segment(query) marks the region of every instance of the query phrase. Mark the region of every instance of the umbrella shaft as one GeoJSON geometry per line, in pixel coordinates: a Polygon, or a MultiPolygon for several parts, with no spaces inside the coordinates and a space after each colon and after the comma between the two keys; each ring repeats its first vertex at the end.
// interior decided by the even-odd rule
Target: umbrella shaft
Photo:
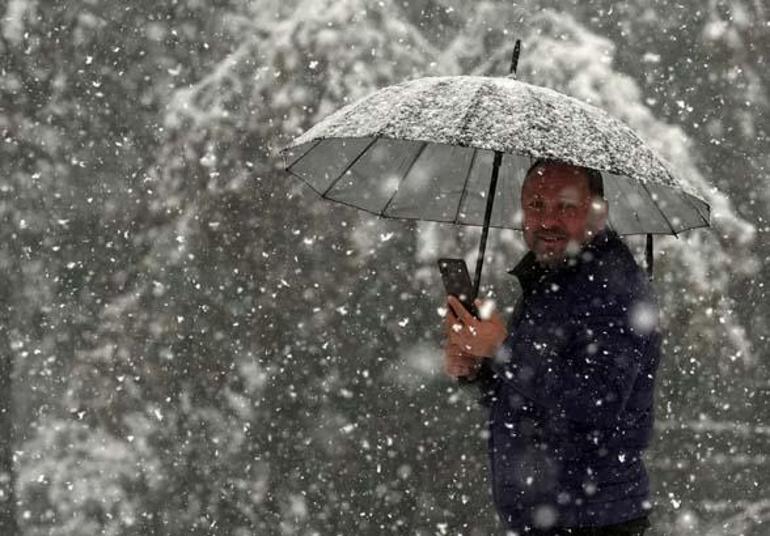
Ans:
{"type": "Polygon", "coordinates": [[[492,173],[487,199],[482,230],[482,235],[476,265],[474,287],[474,297],[477,297],[479,292],[481,275],[489,227],[495,195],[497,181],[502,158],[502,152],[495,150],[492,173]]]}

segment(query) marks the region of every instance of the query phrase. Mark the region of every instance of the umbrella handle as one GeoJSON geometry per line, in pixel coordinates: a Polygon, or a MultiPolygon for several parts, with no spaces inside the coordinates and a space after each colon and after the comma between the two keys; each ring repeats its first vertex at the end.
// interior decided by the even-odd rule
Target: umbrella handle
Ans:
{"type": "Polygon", "coordinates": [[[484,256],[485,252],[489,228],[498,178],[503,154],[499,151],[495,151],[490,185],[487,196],[482,232],[474,277],[473,299],[478,298],[484,256]]]}
{"type": "MultiPolygon", "coordinates": [[[[485,210],[482,233],[474,278],[474,291],[473,299],[478,298],[484,256],[486,247],[488,233],[498,178],[500,168],[503,154],[499,151],[495,151],[493,163],[493,167],[485,210]]],[[[518,63],[521,47],[521,40],[517,39],[515,43],[510,69],[510,74],[515,75],[517,70],[518,63]]],[[[457,377],[458,385],[465,385],[476,382],[476,378],[471,379],[469,376],[457,377]]]]}
{"type": "Polygon", "coordinates": [[[653,277],[653,234],[647,234],[646,241],[646,256],[647,274],[650,281],[652,281],[653,277]]]}

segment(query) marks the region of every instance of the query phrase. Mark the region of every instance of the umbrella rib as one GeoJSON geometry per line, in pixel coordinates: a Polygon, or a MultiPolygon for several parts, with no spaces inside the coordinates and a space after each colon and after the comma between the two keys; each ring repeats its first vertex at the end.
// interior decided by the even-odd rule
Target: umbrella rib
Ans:
{"type": "Polygon", "coordinates": [[[406,171],[399,181],[393,193],[390,197],[385,205],[379,214],[380,217],[385,217],[385,211],[387,210],[397,194],[401,185],[406,179],[416,163],[416,162],[422,154],[428,145],[428,142],[422,142],[422,143],[406,170],[406,171]]]}
{"type": "Polygon", "coordinates": [[[285,170],[291,175],[297,178],[304,184],[307,186],[317,194],[321,196],[321,192],[320,192],[308,181],[303,177],[300,175],[289,169],[285,170]]]}
{"type": "Polygon", "coordinates": [[[474,94],[470,104],[467,108],[460,127],[460,136],[461,141],[460,145],[467,145],[466,137],[468,132],[468,126],[470,122],[476,114],[476,110],[481,102],[482,94],[487,88],[486,82],[484,82],[479,85],[474,94]]]}
{"type": "Polygon", "coordinates": [[[689,204],[693,208],[704,223],[706,227],[710,227],[710,222],[705,218],[697,204],[693,202],[689,194],[685,193],[684,197],[689,204]]]}
{"type": "Polygon", "coordinates": [[[289,164],[284,168],[287,170],[292,167],[299,163],[300,159],[301,160],[320,144],[324,139],[319,139],[314,142],[309,148],[290,164],[289,164]]]}
{"type": "Polygon", "coordinates": [[[607,217],[606,222],[606,226],[609,227],[610,230],[615,231],[617,231],[616,230],[609,217],[607,217]]]}
{"type": "MultiPolygon", "coordinates": [[[[693,208],[704,223],[706,227],[710,227],[710,222],[705,218],[696,204],[692,202],[691,197],[686,191],[683,191],[682,194],[686,201],[693,208]]],[[[662,162],[663,167],[670,178],[675,179],[670,170],[666,162],[662,162]]]]}
{"type": "Polygon", "coordinates": [[[466,176],[455,216],[452,222],[454,224],[458,223],[459,214],[463,203],[466,196],[467,189],[467,185],[470,178],[471,172],[475,163],[476,156],[479,150],[474,148],[471,157],[470,162],[466,176]]]}
{"type": "Polygon", "coordinates": [[[647,193],[652,201],[654,205],[665,221],[674,236],[678,238],[678,234],[668,218],[661,208],[658,205],[649,189],[645,183],[641,181],[639,181],[642,187],[647,193]]]}
{"type": "MultiPolygon", "coordinates": [[[[618,175],[614,175],[617,177],[614,181],[620,191],[624,194],[627,199],[631,197],[626,187],[628,186],[623,179],[623,177],[618,175]]],[[[639,216],[639,213],[633,209],[633,205],[629,204],[632,210],[632,213],[637,222],[639,227],[642,232],[641,234],[644,234],[644,224],[639,216]]],[[[633,193],[636,194],[636,192],[633,193]]]]}
{"type": "Polygon", "coordinates": [[[379,138],[374,137],[370,143],[362,150],[360,154],[355,157],[345,168],[335,180],[326,189],[321,196],[322,198],[329,199],[326,197],[329,192],[336,184],[359,160],[379,138]]]}

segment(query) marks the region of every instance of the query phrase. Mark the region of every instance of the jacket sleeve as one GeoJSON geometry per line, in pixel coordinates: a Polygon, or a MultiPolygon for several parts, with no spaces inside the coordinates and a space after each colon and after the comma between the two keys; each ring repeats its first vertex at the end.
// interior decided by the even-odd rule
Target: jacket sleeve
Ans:
{"type": "Polygon", "coordinates": [[[490,358],[486,358],[482,360],[481,365],[477,373],[473,379],[465,382],[465,385],[470,385],[477,386],[479,390],[479,397],[477,400],[480,405],[488,408],[490,407],[494,396],[497,379],[495,373],[492,369],[489,364],[493,360],[490,358]]]}
{"type": "MultiPolygon", "coordinates": [[[[479,404],[485,407],[490,408],[494,399],[499,379],[497,372],[491,365],[494,357],[491,356],[482,360],[481,366],[475,378],[472,382],[478,386],[480,393],[478,400],[479,404]]],[[[514,324],[523,307],[523,301],[520,297],[514,307],[514,311],[507,321],[507,331],[510,335],[514,324]]]]}
{"type": "Polygon", "coordinates": [[[479,404],[488,408],[490,407],[495,393],[495,389],[496,379],[495,374],[489,364],[492,359],[484,359],[481,364],[480,368],[475,381],[479,387],[480,395],[478,399],[479,404]]]}
{"type": "Polygon", "coordinates": [[[634,332],[627,324],[625,313],[607,315],[604,310],[601,316],[587,313],[567,321],[568,326],[560,326],[558,332],[562,334],[562,340],[554,336],[554,330],[532,326],[527,330],[509,336],[496,357],[490,360],[490,368],[505,382],[538,405],[566,419],[596,426],[611,426],[626,404],[646,353],[647,339],[634,332]]]}

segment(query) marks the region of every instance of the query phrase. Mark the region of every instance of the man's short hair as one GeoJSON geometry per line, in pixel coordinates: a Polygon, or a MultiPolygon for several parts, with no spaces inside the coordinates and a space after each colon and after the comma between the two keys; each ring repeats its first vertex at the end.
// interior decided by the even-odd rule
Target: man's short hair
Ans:
{"type": "Polygon", "coordinates": [[[586,167],[571,164],[557,160],[551,159],[538,159],[530,166],[525,175],[525,180],[534,169],[541,165],[554,164],[569,165],[579,170],[585,174],[588,179],[588,185],[590,194],[594,197],[604,198],[603,178],[600,172],[594,169],[586,167]]]}

